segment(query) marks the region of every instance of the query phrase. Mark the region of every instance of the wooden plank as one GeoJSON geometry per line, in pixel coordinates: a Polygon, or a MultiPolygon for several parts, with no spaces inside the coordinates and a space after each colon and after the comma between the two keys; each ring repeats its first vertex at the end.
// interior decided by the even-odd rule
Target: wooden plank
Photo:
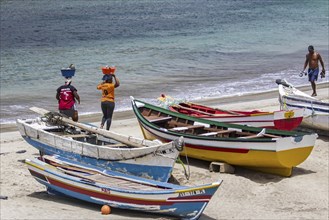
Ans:
{"type": "Polygon", "coordinates": [[[223,129],[215,127],[205,127],[204,130],[207,131],[212,132],[216,132],[223,129]]]}
{"type": "Polygon", "coordinates": [[[172,131],[183,131],[188,129],[188,127],[175,127],[168,130],[172,131]]]}
{"type": "Polygon", "coordinates": [[[195,129],[204,128],[204,126],[202,125],[189,125],[191,126],[176,127],[169,129],[171,131],[183,131],[195,129]]]}
{"type": "Polygon", "coordinates": [[[195,129],[204,128],[204,125],[192,125],[187,127],[189,128],[187,129],[195,129]]]}
{"type": "Polygon", "coordinates": [[[152,123],[159,123],[168,121],[172,119],[172,117],[170,116],[166,117],[162,117],[156,116],[158,117],[152,117],[154,118],[147,117],[147,120],[151,122],[152,123]]]}
{"type": "Polygon", "coordinates": [[[189,124],[181,122],[173,121],[169,121],[168,124],[170,127],[183,127],[192,126],[192,124],[189,124]]]}
{"type": "Polygon", "coordinates": [[[207,132],[209,133],[204,133],[198,135],[200,136],[214,136],[218,134],[217,132],[207,132]]]}

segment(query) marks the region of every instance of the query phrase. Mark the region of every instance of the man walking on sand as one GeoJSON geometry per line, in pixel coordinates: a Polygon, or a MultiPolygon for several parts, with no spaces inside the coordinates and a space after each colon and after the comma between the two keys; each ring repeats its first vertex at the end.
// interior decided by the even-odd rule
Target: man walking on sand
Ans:
{"type": "Polygon", "coordinates": [[[308,77],[312,87],[313,91],[312,97],[313,96],[317,96],[316,90],[316,86],[315,81],[317,81],[318,76],[319,72],[319,60],[322,67],[321,78],[324,78],[325,76],[325,72],[324,63],[321,56],[318,52],[314,51],[314,48],[311,44],[308,48],[309,53],[306,56],[306,60],[305,60],[303,72],[305,72],[305,76],[306,74],[305,70],[308,65],[308,77]]]}

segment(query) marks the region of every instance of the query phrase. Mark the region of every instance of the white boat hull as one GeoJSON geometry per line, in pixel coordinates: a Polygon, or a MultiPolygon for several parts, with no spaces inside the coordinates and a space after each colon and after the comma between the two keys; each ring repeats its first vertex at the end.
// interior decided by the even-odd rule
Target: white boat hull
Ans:
{"type": "Polygon", "coordinates": [[[292,84],[286,83],[290,86],[285,86],[279,83],[279,93],[280,97],[279,98],[281,109],[288,110],[296,108],[300,108],[304,109],[304,117],[301,125],[310,128],[322,130],[329,131],[329,103],[323,102],[300,91],[291,85],[292,84]]]}
{"type": "Polygon", "coordinates": [[[179,154],[179,152],[175,147],[175,143],[162,143],[159,141],[155,141],[151,142],[147,140],[121,135],[122,138],[126,138],[137,143],[142,144],[143,142],[144,147],[136,148],[125,148],[113,147],[106,145],[105,146],[89,143],[80,139],[74,139],[68,136],[58,135],[46,130],[53,128],[48,126],[39,120],[35,119],[22,120],[18,119],[17,122],[17,126],[23,138],[31,145],[39,150],[41,154],[52,155],[58,155],[90,165],[101,167],[105,169],[156,180],[167,182],[171,174],[172,169],[179,154]]]}

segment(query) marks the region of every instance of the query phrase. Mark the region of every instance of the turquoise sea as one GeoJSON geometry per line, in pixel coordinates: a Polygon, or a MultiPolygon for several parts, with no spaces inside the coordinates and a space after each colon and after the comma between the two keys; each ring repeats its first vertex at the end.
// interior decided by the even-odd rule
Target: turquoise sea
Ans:
{"type": "Polygon", "coordinates": [[[59,70],[74,63],[77,70],[72,82],[81,97],[81,103],[78,107],[80,114],[100,112],[100,93],[96,88],[102,77],[101,66],[115,65],[121,85],[116,91],[116,111],[131,109],[129,96],[156,103],[156,98],[163,93],[179,99],[195,100],[203,98],[218,97],[276,89],[275,79],[285,78],[295,85],[308,85],[307,78],[298,76],[303,67],[308,45],[312,44],[322,56],[327,70],[327,77],[318,82],[328,81],[329,47],[328,39],[329,5],[328,0],[316,0],[310,1],[298,0],[201,0],[197,1],[191,0],[100,0],[96,1],[84,0],[6,0],[0,1],[1,23],[1,118],[0,123],[14,123],[16,118],[27,118],[35,116],[28,107],[37,106],[52,110],[58,109],[55,97],[56,89],[65,82],[59,70]]]}

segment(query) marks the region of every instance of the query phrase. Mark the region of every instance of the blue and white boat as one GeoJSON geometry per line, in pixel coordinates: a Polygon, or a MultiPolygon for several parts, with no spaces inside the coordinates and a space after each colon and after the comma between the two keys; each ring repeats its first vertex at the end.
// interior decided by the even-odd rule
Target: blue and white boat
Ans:
{"type": "Polygon", "coordinates": [[[103,169],[115,171],[159,181],[167,182],[171,174],[172,170],[183,144],[182,138],[169,143],[163,143],[157,140],[151,141],[127,135],[120,134],[102,129],[93,126],[75,122],[65,118],[61,119],[63,121],[68,121],[73,124],[65,124],[51,125],[42,117],[33,119],[18,119],[16,123],[22,137],[31,145],[39,150],[41,155],[60,155],[65,158],[83,163],[84,164],[97,166],[103,169]]]}
{"type": "Polygon", "coordinates": [[[45,156],[39,159],[27,160],[25,161],[32,176],[40,183],[46,186],[48,191],[52,194],[58,194],[72,197],[89,202],[117,208],[126,209],[172,216],[182,219],[198,219],[221,184],[222,180],[213,183],[197,186],[183,186],[141,178],[111,171],[105,172],[96,167],[85,166],[75,162],[52,156],[45,156]]]}
{"type": "Polygon", "coordinates": [[[320,130],[329,131],[329,103],[320,100],[316,98],[306,94],[303,92],[297,89],[291,84],[284,80],[277,80],[276,82],[279,88],[279,98],[281,110],[288,110],[293,109],[300,108],[304,109],[304,117],[301,125],[307,127],[320,130]]]}

